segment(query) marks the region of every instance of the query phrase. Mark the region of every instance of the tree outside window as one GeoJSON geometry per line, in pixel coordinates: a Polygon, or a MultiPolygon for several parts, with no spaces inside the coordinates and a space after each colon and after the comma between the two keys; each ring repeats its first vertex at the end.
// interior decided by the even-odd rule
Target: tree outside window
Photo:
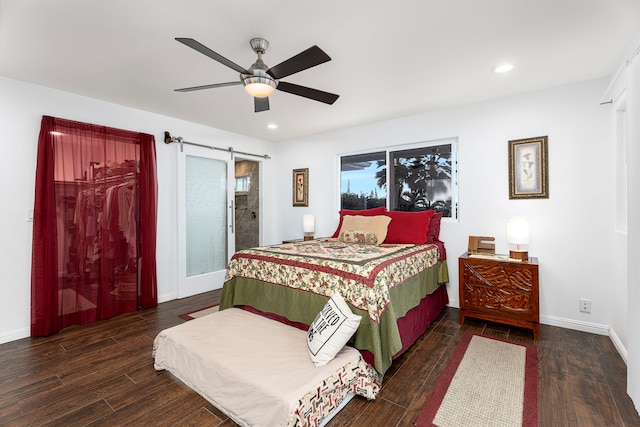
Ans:
{"type": "Polygon", "coordinates": [[[390,193],[390,210],[411,211],[434,210],[443,213],[444,217],[452,217],[452,144],[416,148],[407,150],[393,151],[389,153],[389,164],[392,165],[388,175],[393,189],[390,193]]]}

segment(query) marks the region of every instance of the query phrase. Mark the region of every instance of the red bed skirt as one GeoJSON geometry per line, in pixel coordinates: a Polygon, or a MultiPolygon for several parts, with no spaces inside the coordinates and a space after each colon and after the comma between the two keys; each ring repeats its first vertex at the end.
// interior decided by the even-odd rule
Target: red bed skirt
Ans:
{"type": "MultiPolygon", "coordinates": [[[[437,290],[423,298],[419,305],[410,310],[404,317],[398,319],[398,326],[403,346],[401,350],[393,356],[394,360],[406,351],[428,328],[449,302],[446,289],[446,285],[441,285],[437,290]]],[[[307,331],[309,326],[303,323],[290,321],[285,317],[277,314],[260,311],[250,306],[243,305],[238,307],[263,316],[295,327],[302,330],[307,331]]],[[[365,361],[374,366],[374,361],[373,354],[366,350],[360,350],[365,361]]]]}

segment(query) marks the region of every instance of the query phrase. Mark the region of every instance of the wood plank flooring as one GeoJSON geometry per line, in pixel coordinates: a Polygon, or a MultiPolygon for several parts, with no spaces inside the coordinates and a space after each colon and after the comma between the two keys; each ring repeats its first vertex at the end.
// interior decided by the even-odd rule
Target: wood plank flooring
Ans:
{"type": "MultiPolygon", "coordinates": [[[[26,339],[0,345],[0,426],[109,426],[132,425],[159,426],[236,426],[226,416],[167,372],[155,372],[151,355],[153,339],[161,330],[184,322],[178,315],[217,303],[219,299],[219,290],[184,299],[164,303],[156,308],[127,314],[87,326],[69,328],[48,338],[26,339]]],[[[607,337],[542,325],[541,341],[535,342],[539,350],[539,414],[541,426],[640,426],[640,418],[626,392],[626,366],[607,337]]],[[[490,323],[471,320],[461,326],[458,321],[458,310],[448,307],[422,338],[395,362],[385,377],[380,395],[373,402],[356,397],[329,423],[329,427],[348,426],[412,426],[425,403],[429,393],[464,332],[472,330],[500,337],[534,344],[532,332],[490,323]]]]}

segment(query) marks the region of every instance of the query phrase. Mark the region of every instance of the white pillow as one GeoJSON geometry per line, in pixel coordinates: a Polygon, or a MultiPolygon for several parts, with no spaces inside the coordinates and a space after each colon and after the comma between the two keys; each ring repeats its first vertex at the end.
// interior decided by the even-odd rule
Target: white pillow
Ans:
{"type": "Polygon", "coordinates": [[[308,350],[311,358],[316,367],[325,365],[333,359],[340,350],[341,350],[357,329],[361,320],[361,316],[353,314],[350,308],[341,295],[336,291],[318,314],[310,326],[308,332],[308,350]]]}

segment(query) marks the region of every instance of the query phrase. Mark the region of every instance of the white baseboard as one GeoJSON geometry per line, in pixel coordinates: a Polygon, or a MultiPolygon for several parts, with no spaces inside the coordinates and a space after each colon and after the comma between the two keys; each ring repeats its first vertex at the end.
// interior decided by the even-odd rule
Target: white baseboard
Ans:
{"type": "Polygon", "coordinates": [[[610,327],[606,325],[580,321],[552,316],[544,315],[540,317],[540,323],[543,324],[554,326],[596,334],[610,336],[610,327]]]}
{"type": "Polygon", "coordinates": [[[18,330],[10,331],[0,334],[0,344],[2,344],[13,341],[29,337],[30,335],[30,328],[24,328],[18,330]]]}
{"type": "Polygon", "coordinates": [[[162,303],[177,299],[177,293],[175,292],[166,294],[160,295],[158,295],[158,302],[159,304],[162,303]]]}
{"type": "Polygon", "coordinates": [[[610,328],[610,338],[624,362],[628,365],[628,351],[626,347],[625,347],[613,328],[610,328]]]}
{"type": "Polygon", "coordinates": [[[551,316],[541,316],[540,323],[570,329],[601,335],[609,336],[614,346],[625,363],[627,365],[628,354],[627,350],[613,328],[609,326],[605,325],[579,321],[551,316]]]}
{"type": "Polygon", "coordinates": [[[460,307],[459,300],[457,299],[452,299],[450,296],[449,298],[449,302],[447,305],[450,307],[459,309],[460,307]]]}

